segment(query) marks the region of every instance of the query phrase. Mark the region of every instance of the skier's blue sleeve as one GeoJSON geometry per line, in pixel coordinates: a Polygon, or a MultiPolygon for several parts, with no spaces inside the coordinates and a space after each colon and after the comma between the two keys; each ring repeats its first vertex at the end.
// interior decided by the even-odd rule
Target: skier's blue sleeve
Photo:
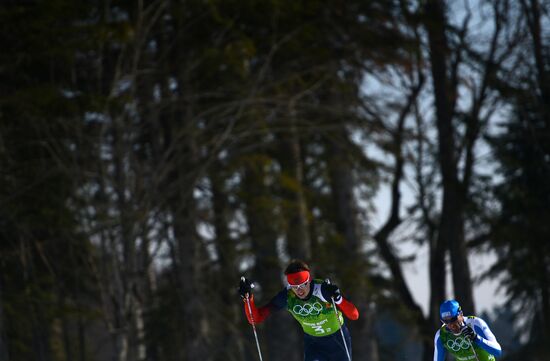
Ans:
{"type": "Polygon", "coordinates": [[[269,303],[270,308],[271,307],[272,311],[277,311],[281,309],[286,308],[287,304],[288,292],[287,288],[284,288],[284,289],[274,296],[269,303]]]}
{"type": "Polygon", "coordinates": [[[474,316],[473,320],[472,325],[477,335],[475,341],[474,341],[476,345],[482,348],[489,353],[497,357],[501,356],[502,352],[501,347],[496,338],[485,321],[482,319],[474,316]]]}
{"type": "Polygon", "coordinates": [[[436,333],[434,340],[434,354],[433,361],[444,361],[446,352],[442,342],[440,338],[440,331],[439,329],[436,333]]]}

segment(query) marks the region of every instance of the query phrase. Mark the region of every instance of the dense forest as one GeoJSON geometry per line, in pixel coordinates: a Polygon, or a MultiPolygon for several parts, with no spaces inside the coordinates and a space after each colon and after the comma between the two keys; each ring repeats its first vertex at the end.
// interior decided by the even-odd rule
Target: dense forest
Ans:
{"type": "MultiPolygon", "coordinates": [[[[359,308],[360,320],[350,323],[355,361],[433,360],[433,336],[439,325],[438,305],[449,296],[459,300],[466,314],[477,314],[474,287],[485,279],[498,280],[504,304],[488,322],[503,329],[503,361],[549,360],[550,304],[550,3],[546,0],[302,0],[6,0],[0,4],[0,358],[2,361],[184,361],[257,360],[256,344],[237,289],[241,274],[255,281],[256,303],[263,304],[286,284],[281,272],[291,258],[305,259],[318,277],[330,277],[359,308]],[[405,270],[420,254],[427,254],[429,305],[419,304],[405,270]],[[472,270],[472,256],[491,253],[497,261],[480,275],[472,270]],[[389,324],[400,330],[402,342],[388,348],[389,324]],[[375,200],[387,193],[387,213],[375,200]],[[404,252],[404,243],[427,252],[404,252]]],[[[302,360],[300,327],[284,311],[257,327],[265,361],[302,360]]]]}

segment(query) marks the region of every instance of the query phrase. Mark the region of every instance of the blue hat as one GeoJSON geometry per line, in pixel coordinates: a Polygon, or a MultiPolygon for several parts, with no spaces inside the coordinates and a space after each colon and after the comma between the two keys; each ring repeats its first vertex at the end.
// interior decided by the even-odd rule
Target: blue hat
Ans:
{"type": "Polygon", "coordinates": [[[456,300],[448,300],[443,302],[440,306],[440,319],[445,323],[452,322],[456,320],[458,316],[459,315],[463,313],[459,304],[456,300]]]}

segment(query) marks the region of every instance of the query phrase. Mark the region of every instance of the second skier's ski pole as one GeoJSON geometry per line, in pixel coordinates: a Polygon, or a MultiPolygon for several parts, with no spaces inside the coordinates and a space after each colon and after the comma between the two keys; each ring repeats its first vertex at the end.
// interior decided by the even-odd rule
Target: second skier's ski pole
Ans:
{"type": "MultiPolygon", "coordinates": [[[[343,321],[340,323],[340,319],[338,313],[338,309],[337,311],[336,304],[334,298],[335,297],[331,297],[332,302],[335,314],[340,325],[340,331],[348,360],[349,361],[351,361],[351,357],[348,348],[345,338],[343,330],[343,321]]],[[[330,283],[330,281],[327,277],[326,281],[329,285],[330,283]]]]}
{"type": "MultiPolygon", "coordinates": [[[[245,299],[247,304],[250,317],[255,338],[257,348],[259,355],[260,361],[263,361],[262,355],[261,351],[258,337],[252,312],[252,308],[251,310],[249,295],[247,294],[245,299]]],[[[241,280],[244,281],[245,277],[241,277],[241,280]]]]}

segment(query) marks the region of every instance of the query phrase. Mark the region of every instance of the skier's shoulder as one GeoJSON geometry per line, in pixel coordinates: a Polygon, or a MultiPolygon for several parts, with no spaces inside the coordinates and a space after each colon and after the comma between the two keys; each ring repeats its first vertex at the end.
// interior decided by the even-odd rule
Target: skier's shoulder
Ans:
{"type": "Polygon", "coordinates": [[[474,324],[485,323],[485,322],[482,318],[472,315],[467,315],[469,316],[464,316],[465,323],[468,324],[474,324]]]}
{"type": "Polygon", "coordinates": [[[314,293],[317,289],[317,291],[321,291],[324,283],[324,280],[316,278],[313,278],[311,282],[311,288],[312,286],[314,293]]]}
{"type": "Polygon", "coordinates": [[[465,323],[470,326],[474,327],[478,327],[483,330],[484,329],[488,328],[488,326],[485,320],[479,317],[471,315],[464,317],[465,323]]]}
{"type": "Polygon", "coordinates": [[[285,308],[287,304],[287,301],[289,293],[289,286],[285,287],[280,291],[271,299],[270,304],[271,305],[277,309],[285,308]]]}
{"type": "Polygon", "coordinates": [[[443,328],[439,328],[436,332],[434,336],[434,343],[442,342],[440,341],[441,333],[441,332],[443,328]]]}
{"type": "Polygon", "coordinates": [[[331,293],[330,286],[334,287],[328,280],[316,279],[312,280],[313,294],[319,298],[324,302],[330,302],[331,297],[331,293]]]}

